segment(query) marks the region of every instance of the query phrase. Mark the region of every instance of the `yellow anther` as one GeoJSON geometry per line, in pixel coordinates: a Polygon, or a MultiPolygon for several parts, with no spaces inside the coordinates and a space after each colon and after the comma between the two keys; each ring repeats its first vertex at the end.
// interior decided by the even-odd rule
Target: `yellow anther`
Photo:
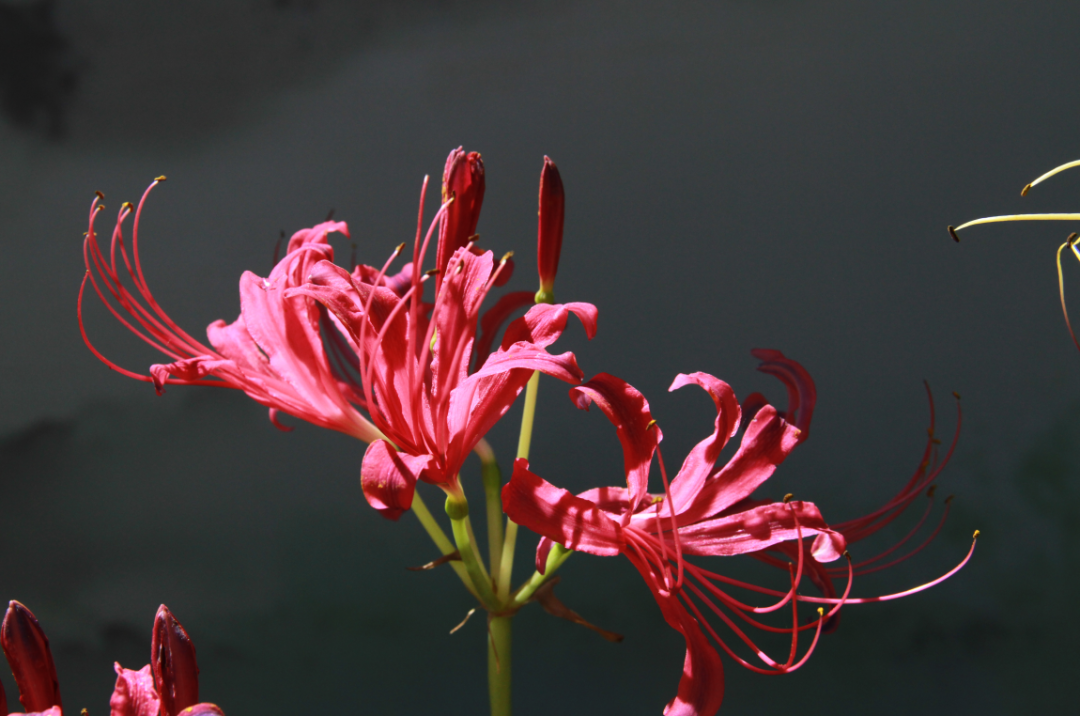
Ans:
{"type": "Polygon", "coordinates": [[[121,210],[126,209],[130,210],[134,210],[134,205],[130,202],[124,202],[121,207],[121,210]]]}
{"type": "Polygon", "coordinates": [[[103,201],[105,198],[103,192],[99,191],[95,191],[96,196],[101,200],[103,201]]]}
{"type": "Polygon", "coordinates": [[[650,504],[654,505],[663,502],[664,498],[664,496],[662,495],[652,496],[651,502],[650,504]]]}
{"type": "Polygon", "coordinates": [[[161,175],[157,177],[156,177],[154,181],[157,182],[163,182],[167,179],[165,175],[161,175]]]}
{"type": "Polygon", "coordinates": [[[1026,184],[1022,189],[1020,193],[1021,197],[1025,197],[1032,187],[1032,185],[1030,184],[1026,184]]]}
{"type": "Polygon", "coordinates": [[[788,503],[792,500],[794,496],[793,493],[787,493],[783,498],[783,503],[787,504],[788,503]]]}
{"type": "Polygon", "coordinates": [[[821,607],[820,606],[817,610],[820,617],[824,615],[824,609],[821,607]]]}
{"type": "Polygon", "coordinates": [[[650,429],[655,426],[657,425],[657,420],[653,419],[646,425],[646,430],[650,429]]]}
{"type": "Polygon", "coordinates": [[[1074,233],[1069,234],[1066,240],[1067,245],[1072,246],[1076,243],[1077,239],[1080,238],[1080,234],[1074,233]]]}
{"type": "Polygon", "coordinates": [[[508,261],[514,254],[514,252],[513,251],[509,251],[504,254],[505,255],[501,258],[500,263],[504,263],[508,261]]]}
{"type": "Polygon", "coordinates": [[[400,254],[403,250],[405,248],[406,244],[405,242],[401,242],[396,248],[394,252],[396,256],[396,254],[400,254]]]}
{"type": "Polygon", "coordinates": [[[439,269],[435,268],[429,270],[424,273],[424,276],[431,276],[435,275],[439,273],[439,269]]]}
{"type": "Polygon", "coordinates": [[[851,560],[851,556],[849,550],[845,550],[842,556],[849,560],[850,561],[851,560]]]}
{"type": "Polygon", "coordinates": [[[980,534],[980,530],[975,530],[973,535],[973,539],[976,539],[980,534]]]}

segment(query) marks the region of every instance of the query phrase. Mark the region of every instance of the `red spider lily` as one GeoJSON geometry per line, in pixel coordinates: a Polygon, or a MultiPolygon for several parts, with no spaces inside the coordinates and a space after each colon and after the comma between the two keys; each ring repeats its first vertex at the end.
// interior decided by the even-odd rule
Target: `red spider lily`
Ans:
{"type": "MultiPolygon", "coordinates": [[[[193,647],[187,633],[163,604],[156,614],[152,644],[152,662],[138,671],[124,669],[118,663],[114,666],[118,677],[110,702],[112,716],[224,716],[215,704],[198,703],[198,670],[193,647]]],[[[18,601],[11,601],[0,630],[0,640],[20,693],[20,700],[27,712],[25,716],[63,716],[56,672],[46,636],[32,613],[18,601]]],[[[7,716],[3,690],[0,686],[0,716],[7,716]]]]}
{"type": "MultiPolygon", "coordinates": [[[[840,597],[806,597],[796,592],[811,561],[819,565],[846,555],[846,537],[826,523],[815,505],[809,502],[750,499],[751,493],[767,479],[806,434],[769,405],[759,406],[747,422],[739,448],[725,465],[715,465],[722,448],[740,428],[740,407],[730,386],[704,372],[677,376],[671,390],[694,383],[708,392],[718,410],[713,433],[693,448],[670,484],[658,446],[663,437],[642,394],[618,378],[602,373],[569,393],[582,410],[596,403],[615,426],[623,448],[627,487],[598,487],[575,496],[529,471],[527,461],[518,460],[511,480],[503,491],[504,510],[512,520],[543,535],[537,551],[537,569],[543,573],[552,544],[601,556],[625,555],[643,576],[668,623],[683,635],[688,648],[677,696],[668,704],[665,715],[714,714],[723,698],[723,669],[719,658],[702,629],[735,661],[759,673],[787,673],[800,667],[810,657],[824,627],[844,603],[886,600],[924,589],[954,574],[970,558],[942,577],[903,594],[865,599],[848,599],[853,569],[848,561],[848,587],[840,597]],[[708,571],[686,560],[686,556],[754,555],[784,545],[794,545],[792,563],[786,564],[792,586],[786,591],[768,589],[708,571]],[[735,619],[768,632],[788,634],[791,646],[786,658],[770,658],[739,625],[735,619]],[[718,616],[763,663],[760,667],[737,655],[705,619],[699,603],[718,616]],[[729,595],[719,584],[779,598],[769,606],[753,606],[729,595]],[[768,626],[751,616],[775,611],[791,604],[792,620],[789,627],[768,626]],[[649,468],[655,452],[660,466],[664,493],[652,496],[647,490],[649,468]],[[798,603],[822,604],[816,619],[799,624],[798,603]],[[799,633],[815,630],[807,651],[798,659],[799,633]]],[[[772,369],[799,381],[806,372],[774,351],[764,356],[772,369]]],[[[794,422],[808,421],[813,400],[801,403],[803,419],[792,415],[794,422]]]]}
{"type": "Polygon", "coordinates": [[[166,314],[147,287],[138,251],[139,220],[149,193],[164,177],[152,182],[137,206],[123,204],[106,254],[98,242],[93,223],[102,207],[100,194],[92,203],[84,253],[87,270],[79,295],[79,319],[85,343],[110,368],[163,390],[165,384],[214,385],[240,389],[267,407],[276,427],[280,411],[374,444],[364,461],[363,486],[373,506],[394,518],[410,506],[416,478],[451,486],[466,455],[511,404],[534,369],[577,384],[583,377],[571,353],[553,357],[543,349],[559,337],[570,312],[580,316],[590,337],[595,333],[596,309],[581,303],[534,309],[508,329],[503,345],[492,354],[494,338],[513,312],[533,302],[532,292],[508,293],[480,318],[479,307],[492,287],[504,284],[514,268],[508,254],[496,267],[491,254],[475,248],[475,232],[484,193],[484,168],[479,154],[458,148],[449,155],[444,176],[443,204],[423,239],[419,223],[412,259],[398,274],[360,264],[350,273],[334,265],[328,233],[349,233],[345,222],[326,222],[293,235],[286,255],[265,279],[247,271],[240,281],[241,315],[233,324],[216,321],[207,328],[209,346],[195,340],[166,314]],[[90,341],[82,321],[82,303],[88,281],[118,321],[173,360],[141,374],[123,368],[103,356],[90,341]],[[421,300],[428,275],[419,271],[435,227],[440,227],[436,251],[436,299],[432,305],[421,300]],[[134,212],[130,255],[124,241],[123,223],[134,212]],[[126,271],[132,291],[121,280],[126,271]]]}
{"type": "MultiPolygon", "coordinates": [[[[491,338],[516,306],[519,296],[510,293],[481,318],[480,306],[507,267],[506,261],[495,262],[492,252],[480,252],[470,239],[450,253],[432,305],[421,301],[426,276],[410,269],[411,285],[395,290],[385,283],[384,274],[397,253],[374,276],[349,273],[327,260],[312,266],[307,285],[290,289],[286,296],[304,296],[324,304],[333,323],[341,357],[356,356],[351,387],[384,438],[373,441],[365,454],[360,478],[367,500],[386,517],[394,520],[410,508],[418,479],[456,491],[458,471],[477,443],[505,413],[536,370],[575,384],[583,377],[573,354],[550,355],[545,349],[561,335],[571,312],[580,318],[590,339],[596,331],[596,308],[589,304],[537,305],[509,325],[499,348],[490,353],[491,338]],[[478,324],[485,331],[483,340],[476,340],[478,324]],[[478,366],[470,375],[469,365],[478,366]]],[[[440,226],[438,257],[444,255],[442,241],[454,242],[475,226],[475,218],[448,220],[450,210],[467,191],[443,188],[447,199],[422,240],[419,225],[411,265],[420,267],[435,227],[440,226]]],[[[456,181],[453,168],[473,158],[456,149],[448,163],[447,182],[456,181]]],[[[478,156],[469,166],[481,166],[478,156]]]]}
{"type": "Polygon", "coordinates": [[[91,205],[89,229],[83,246],[87,271],[79,293],[78,313],[83,339],[92,352],[111,368],[131,378],[153,383],[160,394],[165,384],[213,385],[239,389],[270,409],[270,419],[279,428],[278,411],[369,441],[379,437],[378,431],[349,401],[329,363],[321,338],[318,303],[302,296],[286,297],[287,290],[302,284],[314,263],[334,256],[326,237],[333,232],[349,233],[344,222],[326,222],[292,235],[286,255],[265,278],[246,271],[240,281],[241,315],[230,325],[219,319],[206,328],[210,347],[194,339],[167,315],[150,291],[142,270],[138,249],[140,217],[149,192],[165,178],[159,176],[146,191],[134,211],[130,256],[124,240],[123,223],[132,214],[133,206],[126,202],[119,211],[107,256],[98,243],[94,222],[102,207],[100,193],[91,205]],[[111,313],[133,333],[174,360],[169,364],[152,366],[146,375],[124,369],[102,355],[91,343],[82,320],[83,299],[88,280],[111,313]],[[121,273],[126,273],[135,291],[122,284],[121,273]]]}

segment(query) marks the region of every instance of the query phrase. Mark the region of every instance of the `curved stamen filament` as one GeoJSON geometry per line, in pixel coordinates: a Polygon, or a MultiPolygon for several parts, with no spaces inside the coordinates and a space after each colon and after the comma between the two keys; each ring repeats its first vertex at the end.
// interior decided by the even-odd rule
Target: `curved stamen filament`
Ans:
{"type": "Polygon", "coordinates": [[[938,524],[931,534],[916,548],[910,552],[902,556],[887,563],[866,569],[858,569],[858,575],[861,576],[886,569],[909,559],[917,554],[930,544],[936,537],[945,523],[950,511],[951,501],[947,500],[944,512],[938,524]]]}
{"type": "Polygon", "coordinates": [[[1057,174],[1074,167],[1080,166],[1080,160],[1075,160],[1064,164],[1054,168],[1034,180],[1023,188],[1020,195],[1025,197],[1029,190],[1035,186],[1057,174]]]}
{"type": "MultiPolygon", "coordinates": [[[[865,560],[855,565],[856,570],[879,561],[883,559],[898,549],[910,540],[921,528],[928,518],[932,510],[934,502],[932,496],[927,499],[927,506],[922,516],[916,524],[908,533],[905,537],[884,551],[873,557],[865,560]]],[[[840,568],[826,568],[829,573],[836,572],[840,568]]]]}
{"type": "MultiPolygon", "coordinates": [[[[674,542],[678,574],[675,588],[681,588],[684,578],[684,560],[681,547],[681,541],[675,515],[675,509],[665,466],[658,443],[656,449],[665,495],[665,501],[669,507],[670,529],[674,542]]],[[[662,533],[661,521],[659,515],[661,506],[658,502],[656,522],[657,535],[663,545],[666,540],[662,533]]]]}

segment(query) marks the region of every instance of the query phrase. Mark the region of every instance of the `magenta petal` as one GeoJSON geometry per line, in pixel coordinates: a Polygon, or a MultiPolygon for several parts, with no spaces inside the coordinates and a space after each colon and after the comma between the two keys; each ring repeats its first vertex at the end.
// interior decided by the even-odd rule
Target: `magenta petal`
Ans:
{"type": "Polygon", "coordinates": [[[118,676],[114,690],[110,700],[110,716],[159,716],[160,698],[154,687],[150,664],[137,671],[125,669],[117,662],[113,666],[118,676]]]}
{"type": "Polygon", "coordinates": [[[503,511],[515,522],[570,549],[601,556],[613,556],[619,554],[625,542],[622,527],[606,513],[591,503],[552,485],[528,470],[528,461],[519,458],[515,462],[513,475],[502,491],[503,511]]]}
{"type": "Polygon", "coordinates": [[[361,470],[361,483],[364,494],[370,504],[386,518],[396,520],[406,511],[411,508],[416,482],[433,464],[433,458],[429,456],[413,456],[398,452],[385,440],[376,440],[370,444],[363,459],[361,470]]]}
{"type": "Polygon", "coordinates": [[[839,559],[845,548],[843,537],[828,527],[816,506],[810,502],[793,501],[788,503],[774,502],[722,517],[707,520],[679,528],[679,536],[684,554],[720,556],[730,556],[760,551],[780,543],[798,539],[800,533],[805,540],[815,536],[812,554],[820,563],[839,559]]]}
{"type": "Polygon", "coordinates": [[[516,320],[508,327],[502,343],[502,348],[508,348],[514,343],[521,341],[545,347],[556,341],[565,329],[570,312],[579,317],[584,327],[588,338],[592,339],[596,334],[598,311],[594,305],[581,302],[574,302],[565,304],[539,304],[534,306],[522,317],[516,320]]]}
{"type": "Polygon", "coordinates": [[[647,494],[650,463],[659,443],[662,439],[662,433],[653,420],[647,401],[639,391],[621,379],[602,372],[582,385],[571,389],[570,395],[579,409],[588,410],[590,403],[595,403],[615,427],[624,452],[624,465],[631,509],[635,509],[643,497],[647,494]]]}
{"type": "Polygon", "coordinates": [[[773,474],[777,466],[781,463],[800,441],[800,431],[780,417],[772,406],[765,406],[757,414],[747,427],[738,451],[724,467],[706,480],[693,504],[679,518],[679,524],[689,524],[716,515],[726,508],[747,497],[773,474]]]}
{"type": "Polygon", "coordinates": [[[739,428],[741,412],[733,389],[726,383],[706,373],[698,372],[690,374],[678,374],[668,391],[672,391],[687,385],[696,384],[708,392],[714,403],[717,411],[713,434],[696,445],[687,456],[679,472],[670,485],[673,507],[676,512],[684,511],[695,498],[715,465],[722,449],[739,428]]]}

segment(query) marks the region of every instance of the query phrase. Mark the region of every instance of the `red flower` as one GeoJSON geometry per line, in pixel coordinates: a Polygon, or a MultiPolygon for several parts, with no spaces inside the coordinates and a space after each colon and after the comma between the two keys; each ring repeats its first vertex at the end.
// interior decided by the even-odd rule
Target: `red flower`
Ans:
{"type": "MultiPolygon", "coordinates": [[[[364,457],[361,483],[369,502],[387,518],[395,519],[410,507],[418,479],[456,491],[458,472],[469,453],[511,405],[536,370],[575,384],[583,377],[573,354],[550,355],[545,349],[561,335],[571,312],[580,318],[590,339],[595,333],[597,312],[591,304],[536,305],[508,327],[499,348],[489,354],[492,337],[511,311],[532,294],[509,294],[481,318],[480,306],[507,267],[504,261],[496,264],[492,253],[479,251],[470,239],[450,253],[442,245],[443,241],[459,242],[462,235],[475,227],[475,218],[447,219],[465,190],[443,189],[447,198],[423,240],[418,232],[411,264],[406,267],[410,283],[395,285],[384,277],[388,264],[380,271],[348,272],[329,261],[321,261],[310,269],[308,284],[290,289],[285,295],[314,298],[327,308],[340,341],[335,351],[356,370],[351,389],[385,439],[373,440],[364,457]],[[440,226],[438,256],[449,255],[432,305],[421,302],[425,277],[410,268],[421,265],[436,224],[440,226]],[[476,340],[478,325],[484,329],[484,339],[476,340]]],[[[467,156],[456,149],[447,165],[463,166],[467,156]]],[[[447,181],[453,183],[456,172],[448,167],[447,181]]]]}
{"type": "Polygon", "coordinates": [[[122,226],[134,208],[127,202],[120,209],[107,256],[99,245],[93,224],[102,207],[100,193],[91,206],[89,230],[83,246],[87,271],[79,293],[79,320],[84,340],[92,352],[109,367],[129,377],[153,383],[160,394],[166,384],[214,385],[239,389],[270,409],[270,418],[278,428],[277,411],[369,441],[378,437],[378,432],[338,388],[338,380],[329,363],[320,335],[319,304],[302,296],[286,297],[287,290],[303,283],[314,263],[334,256],[326,237],[331,232],[349,233],[345,222],[326,222],[292,235],[286,254],[266,279],[246,271],[240,281],[241,315],[230,325],[219,319],[206,328],[210,347],[191,337],[166,314],[151,293],[142,271],[138,248],[139,219],[148,194],[164,177],[151,183],[135,210],[130,257],[124,242],[122,226]],[[140,338],[174,360],[169,364],[151,366],[148,376],[127,370],[104,357],[91,343],[82,320],[82,302],[88,280],[113,315],[140,338]],[[136,291],[130,291],[121,281],[121,271],[126,272],[136,291]]]}
{"type": "Polygon", "coordinates": [[[168,317],[148,289],[138,253],[138,222],[148,194],[164,177],[150,185],[136,209],[127,203],[121,207],[107,255],[100,246],[94,228],[101,195],[92,204],[84,251],[87,272],[79,294],[79,320],[85,342],[99,359],[126,376],[153,383],[159,392],[169,383],[225,386],[240,389],[267,407],[276,426],[278,411],[372,442],[364,461],[361,480],[370,503],[391,519],[410,507],[416,479],[453,487],[461,464],[478,441],[508,409],[535,369],[576,384],[583,376],[571,352],[553,356],[544,349],[559,337],[571,312],[580,317],[590,338],[595,333],[596,309],[587,303],[535,307],[509,327],[501,347],[492,354],[495,337],[513,312],[534,302],[531,291],[506,294],[481,317],[479,308],[492,287],[504,284],[513,268],[509,253],[496,265],[492,254],[475,248],[475,233],[485,188],[481,155],[457,149],[449,155],[444,175],[443,204],[425,236],[418,230],[411,261],[396,274],[361,264],[350,273],[334,264],[328,233],[349,233],[345,222],[326,222],[293,235],[286,255],[265,279],[247,271],[240,281],[241,315],[232,325],[217,320],[207,328],[209,347],[193,338],[168,317]],[[173,361],[152,367],[146,375],[127,370],[106,359],[91,343],[82,322],[82,301],[88,281],[118,320],[173,361]],[[434,228],[438,227],[435,303],[422,301],[427,275],[420,271],[434,228]],[[130,256],[121,226],[134,211],[130,256]],[[134,292],[120,281],[126,271],[134,292]]]}
{"type": "MultiPolygon", "coordinates": [[[[115,668],[118,678],[110,702],[111,716],[223,716],[222,711],[214,704],[198,702],[198,670],[193,646],[186,632],[163,604],[156,615],[152,643],[152,662],[138,671],[124,669],[117,663],[115,668]]],[[[46,636],[32,613],[18,601],[11,601],[0,630],[0,641],[14,676],[27,715],[62,716],[62,708],[56,672],[46,636]]],[[[0,685],[0,716],[6,716],[6,702],[0,685]]]]}
{"type": "MultiPolygon", "coordinates": [[[[543,535],[537,551],[537,569],[543,573],[553,543],[600,556],[625,555],[643,576],[668,623],[685,637],[687,652],[678,693],[665,710],[665,714],[714,714],[723,698],[723,669],[719,658],[702,629],[738,663],[760,673],[784,673],[799,668],[811,654],[826,623],[846,602],[885,600],[899,595],[860,600],[848,600],[852,570],[847,566],[848,588],[842,596],[808,597],[796,593],[808,566],[833,561],[846,553],[846,537],[826,523],[815,505],[810,502],[753,500],[750,496],[804,438],[813,406],[812,383],[803,369],[777,352],[761,352],[767,371],[784,376],[789,386],[804,386],[793,395],[789,419],[755,398],[754,414],[744,421],[733,391],[727,384],[704,372],[677,376],[671,390],[694,383],[709,393],[717,410],[713,433],[692,449],[675,478],[669,484],[658,446],[663,437],[642,394],[618,378],[602,373],[569,393],[582,410],[596,403],[615,426],[623,447],[626,487],[599,487],[575,496],[529,471],[527,461],[518,460],[511,480],[503,491],[504,510],[512,520],[543,535]],[[760,555],[766,550],[791,547],[792,562],[784,565],[790,575],[790,589],[785,592],[760,587],[706,570],[684,559],[689,555],[711,556],[760,555]],[[791,647],[786,659],[771,659],[739,626],[736,619],[764,630],[790,635],[791,647]],[[706,620],[699,603],[723,621],[764,664],[757,667],[735,653],[706,620]],[[751,606],[730,595],[719,584],[780,598],[769,606],[751,606]],[[752,615],[775,611],[790,603],[793,616],[788,628],[759,623],[752,615]],[[739,448],[725,465],[715,465],[721,450],[742,424],[746,427],[739,448]],[[649,466],[656,452],[665,489],[662,495],[648,493],[649,466]],[[798,605],[801,601],[825,605],[814,620],[799,624],[798,605]],[[804,655],[796,660],[799,632],[814,629],[812,642],[804,655]]],[[[954,571],[909,593],[933,585],[954,571]]]]}

